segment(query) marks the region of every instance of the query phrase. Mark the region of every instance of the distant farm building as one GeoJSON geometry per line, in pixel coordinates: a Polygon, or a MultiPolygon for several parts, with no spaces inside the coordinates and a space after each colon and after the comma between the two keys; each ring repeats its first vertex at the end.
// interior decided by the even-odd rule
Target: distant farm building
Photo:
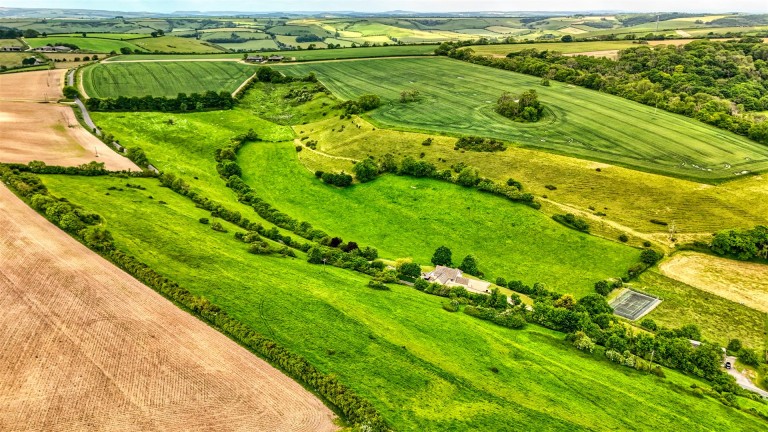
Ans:
{"type": "Polygon", "coordinates": [[[245,60],[246,61],[248,62],[259,63],[263,62],[266,59],[262,56],[247,56],[245,60]]]}
{"type": "Polygon", "coordinates": [[[42,46],[44,47],[39,47],[34,49],[33,51],[42,52],[68,52],[72,51],[72,48],[65,46],[42,46]]]}
{"type": "Polygon", "coordinates": [[[484,294],[490,293],[489,288],[491,283],[475,279],[470,279],[463,276],[461,270],[443,266],[437,266],[433,271],[423,275],[423,278],[428,281],[451,287],[457,286],[465,288],[467,291],[484,294]]]}
{"type": "Polygon", "coordinates": [[[0,47],[0,51],[8,51],[17,52],[22,51],[22,47],[20,46],[7,46],[3,47],[0,47]]]}
{"type": "Polygon", "coordinates": [[[270,62],[280,62],[284,60],[284,56],[278,55],[270,55],[267,60],[270,62]]]}

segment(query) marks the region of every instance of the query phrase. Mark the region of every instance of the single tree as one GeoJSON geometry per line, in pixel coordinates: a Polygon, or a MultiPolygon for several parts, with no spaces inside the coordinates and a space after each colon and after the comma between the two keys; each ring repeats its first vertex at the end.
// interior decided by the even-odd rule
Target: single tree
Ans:
{"type": "Polygon", "coordinates": [[[480,274],[477,264],[476,258],[472,255],[467,255],[462,261],[459,267],[459,269],[468,274],[476,276],[480,274]]]}
{"type": "Polygon", "coordinates": [[[434,253],[431,260],[432,264],[437,265],[448,266],[448,267],[452,266],[452,251],[448,248],[444,246],[440,246],[434,253]]]}

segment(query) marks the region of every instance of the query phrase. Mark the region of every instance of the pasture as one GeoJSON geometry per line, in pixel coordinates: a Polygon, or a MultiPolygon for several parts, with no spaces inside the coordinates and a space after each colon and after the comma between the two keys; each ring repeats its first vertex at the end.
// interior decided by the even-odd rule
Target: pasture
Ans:
{"type": "Polygon", "coordinates": [[[84,69],[81,76],[86,93],[90,97],[108,98],[142,96],[151,95],[157,97],[176,97],[178,93],[203,93],[210,90],[217,92],[223,91],[232,92],[256,71],[255,67],[235,62],[134,62],[97,64],[84,69]]]}
{"type": "Polygon", "coordinates": [[[315,396],[287,376],[145,286],[52,225],[0,184],[0,255],[2,259],[0,266],[0,339],[4,340],[0,356],[0,424],[4,430],[82,430],[94,427],[115,430],[148,430],[187,431],[192,424],[201,429],[217,429],[223,424],[236,429],[335,431],[334,414],[315,396]]]}
{"type": "Polygon", "coordinates": [[[691,119],[599,92],[555,82],[548,86],[542,86],[538,78],[443,58],[415,59],[387,59],[288,65],[280,66],[281,71],[300,77],[314,71],[322,82],[343,99],[351,99],[367,93],[374,93],[382,97],[385,105],[366,115],[376,125],[404,130],[462,135],[475,135],[502,139],[522,146],[669,175],[717,183],[741,174],[768,169],[768,147],[691,119]],[[534,88],[547,111],[545,118],[536,123],[516,123],[494,112],[495,102],[504,91],[518,93],[534,88]],[[418,89],[422,96],[418,103],[399,103],[399,93],[407,89],[418,89]]]}
{"type": "Polygon", "coordinates": [[[456,263],[469,254],[476,256],[489,281],[501,276],[509,280],[522,280],[529,285],[541,281],[554,291],[582,296],[593,291],[594,281],[623,275],[627,268],[639,259],[639,250],[570,230],[538,212],[525,206],[442,182],[394,176],[385,176],[371,183],[361,184],[348,189],[337,189],[321,183],[297,161],[292,143],[247,145],[241,152],[240,161],[244,173],[243,177],[267,202],[299,219],[311,221],[318,228],[364,245],[375,245],[386,258],[412,257],[416,262],[428,265],[435,248],[445,245],[452,249],[456,263]]]}
{"type": "Polygon", "coordinates": [[[510,53],[517,52],[529,49],[535,49],[541,51],[555,51],[567,54],[582,53],[598,51],[617,50],[640,46],[636,42],[630,41],[599,41],[591,42],[573,42],[569,43],[559,42],[526,43],[510,44],[474,45],[469,47],[475,54],[480,55],[505,56],[510,53]]]}
{"type": "Polygon", "coordinates": [[[22,66],[22,61],[27,58],[36,56],[32,53],[22,52],[0,52],[0,67],[9,68],[13,68],[22,66]]]}
{"type": "MultiPolygon", "coordinates": [[[[494,197],[435,181],[386,176],[374,182],[341,190],[322,184],[297,161],[292,143],[265,143],[244,148],[240,161],[246,179],[266,201],[285,212],[345,239],[377,247],[382,255],[391,259],[410,256],[428,266],[432,251],[444,243],[453,249],[457,263],[467,254],[476,254],[489,281],[498,276],[520,279],[531,285],[535,282],[544,282],[552,289],[581,295],[591,292],[594,281],[619,276],[640,257],[636,249],[576,232],[560,225],[535,210],[494,197]],[[582,263],[585,256],[600,257],[588,265],[582,263]],[[352,214],[359,223],[348,224],[352,214]],[[391,226],[402,227],[393,232],[391,226]]],[[[156,166],[188,177],[195,176],[202,180],[193,182],[192,187],[219,182],[211,152],[231,137],[253,126],[266,141],[291,140],[291,128],[253,119],[258,107],[269,104],[254,98],[234,111],[175,115],[150,113],[124,114],[95,113],[94,118],[98,125],[117,136],[125,146],[142,146],[156,166]],[[174,125],[167,124],[169,117],[174,119],[174,125]]],[[[231,194],[220,193],[216,199],[233,199],[231,194]]]]}
{"type": "Polygon", "coordinates": [[[29,38],[24,40],[33,48],[42,47],[48,45],[72,44],[78,47],[81,51],[99,53],[109,53],[113,51],[120,52],[120,48],[128,48],[132,50],[140,49],[137,45],[131,42],[115,39],[94,37],[70,36],[51,36],[47,37],[29,38]]]}
{"type": "Polygon", "coordinates": [[[119,246],[196,293],[202,295],[248,325],[302,355],[323,372],[332,373],[363,396],[371,400],[396,430],[497,430],[512,428],[588,430],[625,428],[654,429],[670,424],[717,429],[759,429],[761,420],[726,407],[713,399],[691,397],[688,388],[696,381],[669,370],[665,379],[637,372],[579,352],[563,341],[561,334],[533,326],[516,332],[461,314],[450,314],[439,307],[444,299],[420,293],[406,286],[392,286],[390,291],[373,291],[365,287],[366,278],[342,269],[310,265],[303,260],[247,254],[244,245],[233,238],[234,227],[224,222],[229,233],[217,233],[196,220],[208,214],[152,179],[133,179],[147,190],[108,191],[108,187],[123,187],[125,179],[57,176],[44,176],[44,183],[54,192],[103,215],[119,246]],[[654,411],[654,416],[636,416],[639,410],[654,411]],[[557,410],[541,409],[556,404],[557,410]]]}
{"type": "Polygon", "coordinates": [[[176,53],[210,53],[221,52],[222,50],[216,47],[193,38],[186,38],[171,36],[159,36],[161,37],[137,39],[132,42],[138,47],[149,52],[176,53]]]}
{"type": "MultiPolygon", "coordinates": [[[[514,147],[500,153],[458,152],[453,150],[455,139],[450,137],[377,128],[357,116],[352,122],[329,118],[318,121],[304,118],[293,128],[298,135],[318,142],[318,149],[331,157],[309,152],[300,152],[301,161],[314,169],[352,169],[349,161],[337,157],[359,160],[369,156],[378,157],[391,153],[399,157],[420,157],[423,152],[425,159],[443,170],[461,162],[479,169],[482,175],[501,182],[513,177],[524,184],[527,191],[539,197],[545,196],[554,203],[552,211],[560,213],[576,209],[594,215],[591,224],[596,228],[603,227],[610,228],[615,224],[644,233],[654,233],[653,240],[668,244],[668,229],[673,225],[676,232],[707,237],[713,232],[734,227],[751,227],[757,224],[768,224],[768,175],[748,176],[714,186],[644,172],[530,149],[514,147]],[[430,136],[433,140],[431,147],[420,144],[430,136]],[[650,220],[660,221],[669,225],[660,225],[650,220]],[[547,189],[546,185],[555,186],[555,190],[547,189]],[[598,217],[597,211],[606,215],[598,217]]],[[[279,119],[288,118],[292,112],[262,112],[262,117],[279,119]]],[[[268,93],[255,87],[246,98],[264,98],[268,93]]],[[[276,101],[264,101],[261,106],[275,106],[276,101]]]]}

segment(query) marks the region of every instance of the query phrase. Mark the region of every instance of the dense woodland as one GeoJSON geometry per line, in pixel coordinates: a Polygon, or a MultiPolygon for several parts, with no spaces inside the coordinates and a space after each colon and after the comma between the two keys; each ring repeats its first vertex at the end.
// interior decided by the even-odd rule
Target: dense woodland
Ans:
{"type": "Polygon", "coordinates": [[[606,92],[662,109],[691,117],[750,138],[768,145],[768,120],[759,112],[768,110],[768,45],[756,38],[745,38],[738,41],[719,42],[702,40],[679,46],[668,45],[653,47],[642,45],[620,51],[618,60],[585,56],[566,56],[558,52],[531,49],[508,54],[506,58],[492,58],[473,55],[473,51],[458,44],[446,43],[437,48],[437,53],[480,64],[542,77],[606,92]]]}

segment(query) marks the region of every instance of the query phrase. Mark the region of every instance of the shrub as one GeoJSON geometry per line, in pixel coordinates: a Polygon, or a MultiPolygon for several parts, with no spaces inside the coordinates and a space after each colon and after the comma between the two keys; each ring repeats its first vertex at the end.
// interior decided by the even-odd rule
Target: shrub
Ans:
{"type": "Polygon", "coordinates": [[[626,242],[630,239],[629,238],[626,234],[623,233],[618,236],[618,240],[622,242],[626,242]]]}
{"type": "Polygon", "coordinates": [[[210,222],[208,218],[200,218],[199,221],[202,224],[209,224],[210,222]]]}
{"type": "Polygon", "coordinates": [[[352,176],[343,172],[337,174],[333,173],[326,172],[321,175],[321,179],[324,183],[333,185],[339,187],[346,187],[352,184],[353,179],[352,176]]]}
{"type": "Polygon", "coordinates": [[[653,331],[657,331],[658,330],[658,326],[653,319],[645,318],[640,322],[640,326],[645,329],[653,331]]]}
{"type": "Polygon", "coordinates": [[[452,301],[443,303],[442,306],[443,309],[449,312],[457,312],[459,309],[459,302],[454,300],[452,301]]]}
{"type": "Polygon", "coordinates": [[[371,158],[367,158],[355,164],[352,169],[354,173],[357,180],[362,183],[370,181],[374,179],[378,176],[379,172],[379,167],[371,158]]]}
{"type": "Polygon", "coordinates": [[[738,353],[742,348],[742,344],[740,340],[738,339],[731,339],[728,343],[727,347],[727,351],[734,354],[738,353]]]}
{"type": "Polygon", "coordinates": [[[607,296],[613,289],[613,287],[606,281],[598,281],[595,285],[594,287],[596,292],[604,296],[607,296]]]}
{"type": "Polygon", "coordinates": [[[377,290],[390,290],[390,288],[382,282],[378,280],[370,280],[367,285],[370,288],[377,290]]]}
{"type": "Polygon", "coordinates": [[[503,287],[507,287],[507,282],[505,278],[501,277],[497,277],[495,283],[497,285],[503,287]]]}
{"type": "Polygon", "coordinates": [[[569,214],[561,215],[557,214],[552,216],[552,219],[562,224],[579,231],[585,232],[589,232],[589,224],[583,219],[578,217],[571,213],[567,213],[569,214]]]}
{"type": "Polygon", "coordinates": [[[226,233],[227,231],[220,222],[216,221],[211,224],[211,229],[215,231],[226,233]]]}
{"type": "Polygon", "coordinates": [[[430,138],[425,139],[422,143],[423,146],[431,146],[433,142],[433,138],[429,137],[430,138]]]}
{"type": "Polygon", "coordinates": [[[585,332],[581,331],[577,331],[574,335],[573,344],[577,349],[591,353],[594,351],[595,343],[591,339],[585,332]]]}
{"type": "Polygon", "coordinates": [[[454,150],[460,150],[460,149],[479,152],[496,152],[505,150],[506,146],[500,141],[492,139],[473,136],[459,138],[455,144],[454,150]]]}
{"type": "Polygon", "coordinates": [[[653,265],[661,259],[663,255],[655,250],[647,249],[642,251],[640,256],[641,262],[649,265],[653,265]]]}
{"type": "Polygon", "coordinates": [[[755,350],[744,348],[742,348],[738,355],[739,361],[749,366],[758,367],[760,363],[760,360],[755,350]]]}

